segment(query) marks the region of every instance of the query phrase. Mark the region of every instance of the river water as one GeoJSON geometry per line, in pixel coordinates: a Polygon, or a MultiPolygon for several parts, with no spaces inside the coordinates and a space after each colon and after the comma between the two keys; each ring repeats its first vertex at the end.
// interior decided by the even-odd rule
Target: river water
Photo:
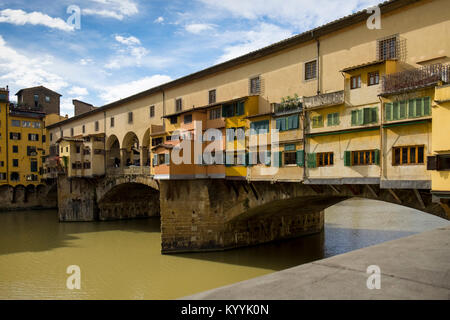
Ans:
{"type": "Polygon", "coordinates": [[[222,252],[170,255],[160,255],[160,220],[156,219],[93,223],[58,223],[56,211],[31,211],[8,213],[0,213],[0,299],[173,299],[259,276],[298,265],[450,224],[448,221],[412,209],[376,201],[359,199],[349,199],[325,210],[325,231],[321,234],[309,236],[289,241],[222,252]],[[69,265],[78,265],[81,270],[81,290],[69,290],[66,286],[67,275],[66,270],[69,265]]]}

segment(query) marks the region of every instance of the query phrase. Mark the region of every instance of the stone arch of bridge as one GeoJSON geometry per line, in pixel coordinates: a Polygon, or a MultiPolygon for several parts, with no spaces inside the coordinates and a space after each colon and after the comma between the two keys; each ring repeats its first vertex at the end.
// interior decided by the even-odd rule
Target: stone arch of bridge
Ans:
{"type": "Polygon", "coordinates": [[[156,217],[160,216],[160,194],[158,189],[155,189],[156,183],[154,185],[150,182],[144,181],[121,180],[119,179],[115,183],[105,187],[97,202],[99,210],[99,220],[106,220],[130,219],[141,218],[156,217]]]}

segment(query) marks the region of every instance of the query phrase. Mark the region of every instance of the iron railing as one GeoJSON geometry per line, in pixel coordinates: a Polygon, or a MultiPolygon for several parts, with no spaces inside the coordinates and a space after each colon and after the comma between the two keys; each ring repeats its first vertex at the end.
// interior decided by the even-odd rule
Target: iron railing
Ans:
{"type": "Polygon", "coordinates": [[[411,70],[409,70],[382,76],[382,94],[394,93],[419,88],[429,86],[441,81],[445,83],[448,83],[450,79],[450,64],[434,64],[411,70]]]}

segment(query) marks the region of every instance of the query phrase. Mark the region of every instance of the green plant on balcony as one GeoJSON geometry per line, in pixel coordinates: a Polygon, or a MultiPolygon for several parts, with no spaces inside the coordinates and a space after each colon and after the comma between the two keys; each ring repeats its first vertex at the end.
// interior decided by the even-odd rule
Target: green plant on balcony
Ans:
{"type": "Polygon", "coordinates": [[[296,93],[293,97],[289,96],[283,97],[282,96],[281,103],[276,105],[275,113],[276,112],[285,112],[295,110],[302,108],[302,104],[301,100],[297,94],[296,93]]]}
{"type": "Polygon", "coordinates": [[[68,167],[68,157],[67,156],[63,156],[62,158],[65,169],[66,168],[68,167]]]}

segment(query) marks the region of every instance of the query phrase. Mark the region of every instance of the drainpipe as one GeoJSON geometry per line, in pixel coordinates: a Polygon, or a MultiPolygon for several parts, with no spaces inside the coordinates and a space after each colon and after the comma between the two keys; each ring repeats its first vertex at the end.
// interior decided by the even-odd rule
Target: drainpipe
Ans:
{"type": "Polygon", "coordinates": [[[6,115],[6,138],[5,136],[6,144],[6,167],[7,183],[9,186],[10,182],[9,161],[9,152],[10,154],[8,147],[9,149],[9,133],[10,135],[9,128],[9,123],[8,119],[9,111],[9,100],[8,102],[5,109],[6,115]]]}
{"type": "MultiPolygon", "coordinates": [[[[106,176],[107,163],[106,154],[106,141],[107,137],[106,132],[106,111],[102,112],[104,113],[104,172],[106,176]]],[[[93,164],[90,165],[93,166],[93,164]]],[[[92,168],[91,169],[92,171],[92,168]]]]}
{"type": "Polygon", "coordinates": [[[165,110],[166,106],[165,101],[165,92],[166,91],[162,90],[163,100],[163,129],[165,132],[165,124],[164,117],[166,114],[165,110]]]}
{"type": "Polygon", "coordinates": [[[317,37],[316,39],[317,49],[317,94],[318,96],[321,92],[321,87],[320,83],[321,79],[320,74],[321,69],[320,68],[320,41],[317,37]]]}
{"type": "MultiPolygon", "coordinates": [[[[384,143],[383,145],[384,137],[384,132],[383,125],[384,113],[383,102],[380,96],[378,96],[378,97],[380,101],[380,160],[380,180],[382,176],[383,177],[384,177],[385,171],[385,167],[384,154],[385,156],[384,149],[384,143]]],[[[381,185],[381,180],[380,183],[381,185]]]]}
{"type": "Polygon", "coordinates": [[[307,164],[306,160],[307,156],[306,151],[306,114],[307,116],[306,110],[304,104],[303,106],[302,117],[303,117],[302,121],[303,129],[303,151],[304,149],[303,155],[304,159],[303,176],[303,183],[307,178],[306,172],[307,168],[307,164]]]}

